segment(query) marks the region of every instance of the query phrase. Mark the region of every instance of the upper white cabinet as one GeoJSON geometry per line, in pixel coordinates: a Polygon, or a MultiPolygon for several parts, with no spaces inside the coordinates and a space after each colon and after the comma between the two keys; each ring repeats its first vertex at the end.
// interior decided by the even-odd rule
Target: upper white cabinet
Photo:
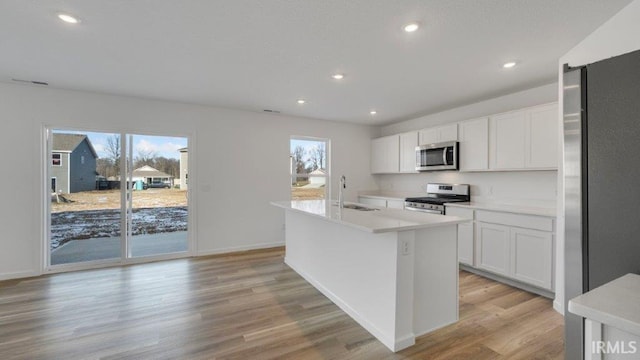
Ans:
{"type": "Polygon", "coordinates": [[[458,141],[458,125],[455,123],[451,124],[432,128],[424,129],[419,131],[419,145],[451,141],[458,141]]]}
{"type": "Polygon", "coordinates": [[[459,149],[460,171],[481,171],[489,169],[489,121],[488,117],[481,118],[464,121],[459,123],[459,139],[460,145],[459,149]]]}
{"type": "Polygon", "coordinates": [[[418,132],[410,132],[408,133],[404,133],[399,135],[400,160],[399,169],[400,173],[416,173],[416,151],[415,149],[418,144],[418,132]]]}
{"type": "Polygon", "coordinates": [[[489,136],[489,168],[493,170],[551,169],[557,168],[558,145],[558,111],[557,104],[548,104],[497,115],[490,117],[489,127],[490,131],[489,136]]]}
{"type": "Polygon", "coordinates": [[[497,171],[520,170],[552,170],[558,168],[558,153],[559,119],[557,102],[509,112],[411,132],[384,137],[372,140],[371,167],[372,174],[407,173],[415,173],[415,147],[419,145],[451,141],[460,141],[459,154],[460,171],[497,171]]]}
{"type": "Polygon", "coordinates": [[[394,173],[399,173],[399,135],[392,135],[371,140],[371,171],[373,174],[394,173]]]}
{"type": "Polygon", "coordinates": [[[528,144],[526,148],[529,150],[525,159],[525,167],[530,168],[557,168],[558,164],[558,151],[559,143],[558,139],[559,129],[559,125],[558,104],[550,104],[533,108],[529,111],[527,137],[528,144]]]}

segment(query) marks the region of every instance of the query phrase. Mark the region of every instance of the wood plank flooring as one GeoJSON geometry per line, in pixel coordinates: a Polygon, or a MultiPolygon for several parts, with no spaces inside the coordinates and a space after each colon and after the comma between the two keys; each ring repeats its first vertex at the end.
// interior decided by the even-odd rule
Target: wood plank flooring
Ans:
{"type": "Polygon", "coordinates": [[[278,248],[230,255],[179,260],[60,274],[0,282],[0,359],[318,359],[563,359],[563,318],[553,310],[550,300],[466,272],[460,271],[460,322],[418,338],[415,346],[394,354],[283,263],[284,248],[278,248]]]}

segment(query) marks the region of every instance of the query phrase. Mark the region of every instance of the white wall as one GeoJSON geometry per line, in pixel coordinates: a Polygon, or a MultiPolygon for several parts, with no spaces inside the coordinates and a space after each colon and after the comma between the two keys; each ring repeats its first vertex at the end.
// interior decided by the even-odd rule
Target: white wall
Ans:
{"type": "Polygon", "coordinates": [[[537,87],[503,96],[456,108],[389,125],[382,128],[382,135],[389,135],[421,129],[448,123],[471,119],[483,116],[500,113],[531,106],[557,101],[557,84],[554,83],[537,87]]]}
{"type": "Polygon", "coordinates": [[[195,141],[190,146],[191,175],[190,204],[196,215],[195,230],[198,255],[275,245],[284,243],[283,227],[284,217],[282,210],[269,206],[269,201],[289,199],[289,136],[294,135],[331,138],[332,174],[346,175],[351,191],[347,190],[347,200],[356,200],[356,190],[375,187],[369,168],[370,140],[379,130],[371,127],[276,115],[83,92],[0,83],[0,113],[4,128],[0,135],[0,148],[5,155],[3,168],[15,176],[0,176],[2,195],[0,225],[2,232],[0,240],[0,279],[38,274],[41,270],[43,209],[42,192],[42,130],[45,125],[93,130],[147,134],[188,135],[195,141]]]}
{"type": "MultiPolygon", "coordinates": [[[[463,183],[471,184],[472,201],[547,207],[555,207],[557,194],[556,171],[530,171],[528,172],[490,172],[472,173],[450,172],[433,172],[417,174],[385,175],[375,175],[376,182],[381,190],[390,191],[423,193],[425,183],[430,182],[463,183]]],[[[553,83],[500,97],[422,117],[382,127],[383,136],[410,131],[499,113],[521,108],[557,101],[557,84],[553,83]]]]}
{"type": "MultiPolygon", "coordinates": [[[[638,50],[640,49],[640,36],[636,35],[640,33],[640,0],[635,0],[611,18],[559,59],[559,79],[558,88],[560,109],[563,108],[562,88],[563,70],[563,65],[580,66],[638,50]]],[[[561,167],[558,172],[558,206],[557,267],[560,271],[557,280],[558,288],[556,292],[556,299],[553,306],[563,313],[564,299],[564,175],[561,167]]],[[[560,136],[561,142],[564,136],[560,136]]]]}
{"type": "Polygon", "coordinates": [[[464,173],[466,172],[429,172],[414,174],[375,175],[376,182],[381,190],[405,193],[425,193],[425,184],[433,182],[470,184],[471,197],[473,202],[506,204],[513,205],[523,205],[548,208],[556,206],[556,184],[557,176],[555,171],[529,171],[464,173]]]}

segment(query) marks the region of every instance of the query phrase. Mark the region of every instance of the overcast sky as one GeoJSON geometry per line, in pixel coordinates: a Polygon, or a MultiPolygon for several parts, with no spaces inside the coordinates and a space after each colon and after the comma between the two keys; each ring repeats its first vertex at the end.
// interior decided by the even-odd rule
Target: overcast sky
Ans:
{"type": "MultiPolygon", "coordinates": [[[[178,150],[187,146],[187,137],[181,137],[151,136],[145,135],[133,135],[133,145],[134,143],[133,153],[134,159],[140,150],[146,153],[152,151],[158,156],[169,158],[179,159],[180,155],[178,150]]],[[[100,158],[109,157],[105,151],[107,147],[107,139],[115,134],[108,133],[54,130],[54,133],[66,133],[83,134],[87,135],[97,153],[100,158]]]]}

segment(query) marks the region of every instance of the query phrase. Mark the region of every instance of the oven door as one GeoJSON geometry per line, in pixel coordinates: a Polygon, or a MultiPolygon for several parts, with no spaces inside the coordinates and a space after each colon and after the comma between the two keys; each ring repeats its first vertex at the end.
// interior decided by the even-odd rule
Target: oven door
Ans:
{"type": "Polygon", "coordinates": [[[419,171],[448,170],[458,170],[458,159],[457,142],[448,142],[446,143],[442,143],[423,145],[416,147],[416,170],[419,171]]]}

